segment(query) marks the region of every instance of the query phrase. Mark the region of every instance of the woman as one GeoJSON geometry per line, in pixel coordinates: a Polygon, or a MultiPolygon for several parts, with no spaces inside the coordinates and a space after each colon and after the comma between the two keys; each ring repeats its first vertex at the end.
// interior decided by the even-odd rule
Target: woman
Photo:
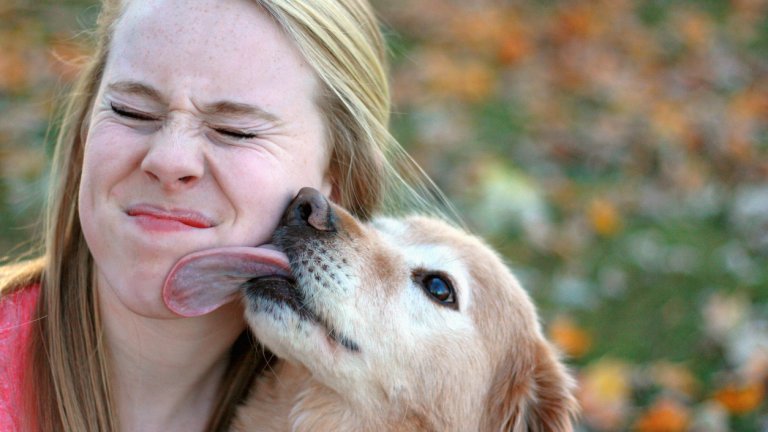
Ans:
{"type": "Polygon", "coordinates": [[[400,182],[391,161],[404,155],[387,132],[389,100],[382,39],[368,4],[364,0],[282,1],[161,0],[149,2],[105,0],[98,23],[96,50],[72,94],[57,143],[46,222],[43,258],[2,270],[0,309],[0,370],[4,375],[0,389],[0,430],[154,431],[226,430],[236,404],[244,398],[250,382],[264,365],[263,355],[255,351],[242,321],[240,305],[232,303],[199,318],[179,318],[165,307],[160,296],[162,282],[173,264],[185,254],[212,247],[265,244],[290,198],[303,186],[316,187],[363,219],[377,209],[390,194],[389,181],[400,182]]]}

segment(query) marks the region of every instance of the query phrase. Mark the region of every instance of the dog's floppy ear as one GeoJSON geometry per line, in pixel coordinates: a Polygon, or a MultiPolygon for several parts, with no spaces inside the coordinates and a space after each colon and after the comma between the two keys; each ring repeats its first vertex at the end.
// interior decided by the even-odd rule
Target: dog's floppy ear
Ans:
{"type": "Polygon", "coordinates": [[[574,382],[564,366],[559,360],[557,353],[547,341],[539,340],[522,357],[520,347],[516,347],[515,351],[501,367],[489,398],[485,421],[486,431],[522,432],[573,432],[573,420],[578,410],[577,403],[573,394],[574,382]]]}

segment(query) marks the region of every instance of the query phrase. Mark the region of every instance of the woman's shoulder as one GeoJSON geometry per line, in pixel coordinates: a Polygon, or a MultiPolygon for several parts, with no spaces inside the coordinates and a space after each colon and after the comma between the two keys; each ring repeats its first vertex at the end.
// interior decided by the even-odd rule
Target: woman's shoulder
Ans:
{"type": "Polygon", "coordinates": [[[42,258],[0,267],[0,360],[5,339],[19,335],[19,326],[23,326],[31,319],[40,290],[40,283],[43,266],[42,258]]]}
{"type": "Polygon", "coordinates": [[[31,327],[34,317],[35,306],[40,292],[40,286],[37,282],[24,287],[14,287],[13,291],[3,293],[0,297],[0,430],[7,431],[20,430],[20,418],[18,414],[21,406],[20,398],[24,369],[26,363],[25,359],[31,327]]]}
{"type": "Polygon", "coordinates": [[[31,319],[40,290],[40,283],[33,283],[23,287],[15,287],[11,291],[4,293],[0,296],[0,342],[8,336],[15,332],[19,326],[23,326],[31,319]]]}
{"type": "Polygon", "coordinates": [[[9,358],[16,356],[18,349],[24,346],[33,317],[36,303],[40,293],[40,277],[42,266],[40,261],[36,260],[13,265],[0,267],[0,372],[8,372],[9,358]]]}
{"type": "Polygon", "coordinates": [[[10,264],[0,265],[0,299],[19,290],[24,290],[33,285],[39,284],[45,263],[44,258],[40,258],[23,261],[10,264]]]}
{"type": "Polygon", "coordinates": [[[9,356],[14,356],[17,349],[25,343],[33,317],[36,303],[40,293],[40,282],[42,270],[42,260],[34,260],[8,266],[0,267],[0,370],[7,364],[9,356]]]}

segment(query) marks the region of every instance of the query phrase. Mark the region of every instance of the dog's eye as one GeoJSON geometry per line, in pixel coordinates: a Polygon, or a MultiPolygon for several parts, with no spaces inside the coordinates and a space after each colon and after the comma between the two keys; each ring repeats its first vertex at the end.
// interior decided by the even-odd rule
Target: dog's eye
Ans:
{"type": "Polygon", "coordinates": [[[439,304],[445,306],[455,309],[457,309],[456,294],[450,279],[439,273],[423,273],[421,274],[416,274],[417,281],[428,295],[439,304]]]}

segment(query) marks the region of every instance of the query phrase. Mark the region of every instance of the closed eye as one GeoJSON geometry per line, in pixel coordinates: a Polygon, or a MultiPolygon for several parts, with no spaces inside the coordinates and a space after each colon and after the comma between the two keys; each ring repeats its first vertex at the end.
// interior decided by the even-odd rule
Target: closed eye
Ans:
{"type": "Polygon", "coordinates": [[[143,113],[131,110],[119,105],[113,103],[110,105],[112,111],[119,116],[122,117],[134,120],[145,121],[153,121],[158,119],[153,116],[143,113]]]}
{"type": "Polygon", "coordinates": [[[239,139],[250,139],[255,138],[259,135],[242,131],[229,129],[216,128],[213,130],[221,135],[232,138],[239,139]]]}

